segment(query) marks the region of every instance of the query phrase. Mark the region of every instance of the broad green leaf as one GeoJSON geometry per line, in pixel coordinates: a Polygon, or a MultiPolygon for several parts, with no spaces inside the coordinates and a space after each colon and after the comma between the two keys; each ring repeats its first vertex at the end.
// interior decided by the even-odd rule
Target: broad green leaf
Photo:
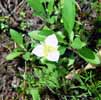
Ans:
{"type": "Polygon", "coordinates": [[[64,2],[62,12],[63,21],[65,29],[68,33],[69,39],[72,40],[73,36],[73,29],[75,21],[75,0],[64,0],[64,2]]]}
{"type": "Polygon", "coordinates": [[[10,29],[10,33],[11,37],[20,47],[24,48],[23,38],[21,34],[16,31],[12,29],[10,29]]]}
{"type": "Polygon", "coordinates": [[[73,30],[70,34],[69,38],[71,42],[73,41],[74,37],[74,33],[73,30]]]}
{"type": "Polygon", "coordinates": [[[39,34],[42,35],[47,36],[53,34],[51,33],[55,33],[51,30],[49,29],[44,29],[40,31],[39,34]]]}
{"type": "Polygon", "coordinates": [[[30,56],[31,56],[30,52],[26,52],[23,56],[23,57],[26,61],[30,60],[30,56]]]}
{"type": "Polygon", "coordinates": [[[61,31],[57,31],[59,32],[56,32],[56,36],[57,36],[59,42],[65,44],[65,40],[64,42],[65,37],[63,33],[61,31]]]}
{"type": "Polygon", "coordinates": [[[40,96],[39,92],[37,88],[30,88],[30,90],[29,91],[32,96],[33,100],[40,100],[40,96]]]}
{"type": "Polygon", "coordinates": [[[33,32],[29,32],[28,34],[31,38],[39,41],[43,41],[45,38],[45,36],[44,35],[40,35],[39,32],[41,31],[31,31],[33,32]]]}
{"type": "Polygon", "coordinates": [[[13,59],[18,57],[23,53],[21,52],[13,51],[15,52],[12,52],[6,56],[6,60],[13,60],[13,59]]]}
{"type": "Polygon", "coordinates": [[[29,4],[33,9],[33,10],[37,11],[35,13],[38,15],[42,16],[45,15],[45,12],[43,7],[42,4],[41,0],[27,0],[29,4]]]}
{"type": "Polygon", "coordinates": [[[86,43],[82,42],[78,36],[77,38],[75,38],[71,45],[74,49],[80,49],[86,45],[86,43]]]}
{"type": "Polygon", "coordinates": [[[81,57],[86,61],[92,64],[100,64],[100,60],[96,53],[89,49],[85,47],[83,47],[83,48],[78,50],[79,56],[81,57]]]}
{"type": "Polygon", "coordinates": [[[49,0],[48,9],[49,16],[51,14],[53,10],[54,0],[49,0]]]}
{"type": "Polygon", "coordinates": [[[59,49],[61,55],[63,55],[65,52],[67,47],[65,46],[60,46],[59,49]]]}
{"type": "Polygon", "coordinates": [[[45,38],[49,35],[53,33],[53,31],[49,30],[44,30],[40,31],[36,30],[36,31],[29,32],[28,35],[33,39],[40,41],[44,41],[45,38]]]}

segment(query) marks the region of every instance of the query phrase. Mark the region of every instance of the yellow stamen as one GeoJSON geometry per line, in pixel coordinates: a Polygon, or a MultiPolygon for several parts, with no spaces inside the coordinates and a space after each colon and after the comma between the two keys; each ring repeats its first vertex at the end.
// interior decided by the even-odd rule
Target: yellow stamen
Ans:
{"type": "Polygon", "coordinates": [[[48,45],[44,45],[44,56],[48,56],[48,53],[53,52],[57,50],[57,47],[52,46],[48,45]]]}

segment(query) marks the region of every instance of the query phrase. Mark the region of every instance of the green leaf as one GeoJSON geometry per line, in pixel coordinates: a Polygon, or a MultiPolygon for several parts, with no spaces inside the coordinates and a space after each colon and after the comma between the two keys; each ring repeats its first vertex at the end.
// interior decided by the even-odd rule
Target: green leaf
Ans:
{"type": "Polygon", "coordinates": [[[10,29],[10,34],[12,39],[22,48],[24,48],[23,38],[21,34],[16,31],[12,29],[10,29]]]}
{"type": "Polygon", "coordinates": [[[36,31],[38,30],[30,32],[28,34],[31,38],[39,41],[42,41],[46,38],[45,37],[44,35],[40,35],[39,32],[41,31],[36,31]]]}
{"type": "Polygon", "coordinates": [[[48,35],[52,34],[53,31],[49,30],[43,30],[41,31],[37,30],[35,31],[29,32],[28,35],[33,39],[40,41],[44,41],[44,40],[48,35]]]}
{"type": "Polygon", "coordinates": [[[53,10],[54,0],[49,0],[48,9],[49,16],[51,14],[53,10]]]}
{"type": "Polygon", "coordinates": [[[51,88],[58,88],[59,86],[58,75],[57,66],[53,63],[46,62],[48,63],[46,64],[47,66],[48,67],[43,69],[44,77],[45,85],[51,88]]]}
{"type": "Polygon", "coordinates": [[[82,42],[78,36],[77,38],[75,38],[71,45],[74,49],[80,49],[86,45],[86,43],[82,42]]]}
{"type": "Polygon", "coordinates": [[[18,57],[23,53],[21,52],[13,51],[15,52],[12,52],[6,56],[6,60],[13,60],[13,59],[18,57]]]}
{"type": "Polygon", "coordinates": [[[61,55],[63,55],[64,54],[66,50],[66,46],[60,46],[59,49],[61,55]]]}
{"type": "MultiPolygon", "coordinates": [[[[41,79],[42,75],[43,74],[41,69],[35,68],[34,69],[35,76],[41,79]]],[[[40,67],[45,67],[43,66],[37,66],[40,67]]]]}
{"type": "Polygon", "coordinates": [[[29,91],[32,96],[33,100],[40,100],[40,96],[39,92],[37,88],[30,88],[30,90],[29,91]]]}
{"type": "Polygon", "coordinates": [[[75,0],[64,0],[64,6],[63,4],[62,14],[64,26],[66,30],[68,33],[69,39],[72,40],[73,36],[73,31],[72,31],[74,26],[75,20],[75,0]]]}
{"type": "Polygon", "coordinates": [[[100,60],[96,53],[89,49],[85,47],[83,47],[83,48],[78,50],[79,56],[81,57],[86,61],[92,64],[100,64],[100,60]]]}
{"type": "Polygon", "coordinates": [[[55,16],[52,16],[49,18],[48,19],[47,21],[49,22],[47,23],[54,24],[57,19],[57,17],[55,16]]]}
{"type": "Polygon", "coordinates": [[[97,43],[97,47],[101,47],[101,38],[99,39],[98,39],[97,43]]]}
{"type": "Polygon", "coordinates": [[[58,73],[58,71],[56,71],[52,72],[50,75],[49,73],[48,80],[46,82],[46,86],[48,83],[48,87],[53,88],[59,88],[58,73]]]}
{"type": "Polygon", "coordinates": [[[27,0],[29,4],[33,9],[33,10],[37,11],[35,13],[38,15],[42,16],[45,15],[45,12],[43,7],[42,4],[41,0],[27,0]]]}
{"type": "Polygon", "coordinates": [[[54,69],[56,69],[56,65],[53,63],[49,63],[47,62],[46,64],[48,68],[46,72],[48,73],[53,72],[54,69]]]}
{"type": "Polygon", "coordinates": [[[59,32],[56,32],[56,37],[57,35],[58,40],[60,43],[64,43],[65,45],[65,40],[64,42],[65,37],[63,33],[61,31],[57,31],[59,32]]]}
{"type": "Polygon", "coordinates": [[[72,54],[68,59],[68,66],[70,66],[74,64],[75,60],[74,56],[72,54]]]}
{"type": "Polygon", "coordinates": [[[52,34],[53,33],[55,32],[50,29],[44,29],[40,31],[39,34],[42,35],[47,36],[52,34]]]}
{"type": "Polygon", "coordinates": [[[26,52],[23,56],[23,57],[26,61],[30,60],[30,56],[31,56],[30,52],[26,52]]]}

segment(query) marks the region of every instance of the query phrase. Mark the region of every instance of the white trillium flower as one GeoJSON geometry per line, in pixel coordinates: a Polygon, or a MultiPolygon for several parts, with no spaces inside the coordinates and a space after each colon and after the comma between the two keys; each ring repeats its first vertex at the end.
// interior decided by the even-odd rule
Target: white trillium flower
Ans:
{"type": "Polygon", "coordinates": [[[45,57],[47,60],[52,61],[56,61],[56,63],[59,59],[60,54],[58,50],[58,41],[55,34],[51,34],[53,35],[49,35],[45,40],[44,43],[38,45],[32,50],[32,54],[34,54],[39,57],[45,57]]]}

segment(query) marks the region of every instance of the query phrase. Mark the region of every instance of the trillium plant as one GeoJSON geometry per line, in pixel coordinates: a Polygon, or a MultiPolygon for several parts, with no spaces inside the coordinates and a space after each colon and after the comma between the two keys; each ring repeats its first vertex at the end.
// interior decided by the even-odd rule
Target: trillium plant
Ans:
{"type": "MultiPolygon", "coordinates": [[[[77,5],[76,0],[27,0],[29,4],[33,9],[34,13],[32,14],[35,18],[35,22],[33,20],[33,24],[26,22],[26,30],[22,30],[20,33],[20,25],[18,25],[19,27],[15,30],[14,29],[10,29],[10,34],[11,38],[15,43],[14,42],[14,47],[15,47],[13,51],[11,49],[8,51],[11,53],[7,55],[6,60],[10,61],[16,58],[22,60],[22,62],[19,60],[13,62],[17,62],[20,61],[18,68],[24,69],[24,72],[22,76],[22,69],[21,71],[21,77],[23,77],[23,81],[19,82],[21,85],[19,88],[22,93],[20,94],[26,94],[25,99],[28,95],[28,100],[29,100],[30,95],[32,96],[32,100],[41,100],[40,94],[40,92],[43,100],[44,98],[42,97],[47,97],[46,89],[49,89],[48,93],[49,92],[53,93],[57,97],[62,100],[68,100],[67,95],[71,96],[72,97],[68,99],[75,100],[79,99],[80,98],[76,98],[79,97],[83,96],[83,99],[87,94],[87,98],[93,96],[93,93],[96,97],[98,94],[97,90],[101,90],[99,85],[98,80],[97,81],[93,83],[95,79],[95,75],[91,72],[86,73],[85,66],[87,64],[95,67],[99,67],[101,64],[101,54],[99,54],[100,50],[100,46],[95,43],[99,42],[101,45],[100,40],[93,41],[95,46],[92,47],[92,40],[94,40],[90,38],[94,35],[86,31],[85,29],[85,25],[84,28],[82,22],[79,21],[78,18],[82,19],[81,14],[80,16],[75,13],[79,10],[74,9],[78,7],[78,3],[77,5]],[[34,23],[35,23],[35,29],[30,28],[31,24],[34,28],[34,23]],[[83,76],[79,75],[84,72],[86,74],[83,76]],[[44,90],[46,91],[44,96],[42,96],[44,90]],[[42,18],[42,22],[37,20],[42,18]],[[77,95],[75,99],[73,95],[77,95]],[[36,26],[40,26],[42,23],[41,27],[36,27],[36,26]],[[25,33],[22,32],[27,32],[27,36],[25,33]],[[76,82],[75,84],[74,80],[78,81],[76,82]],[[93,91],[90,93],[91,89],[93,91]],[[88,91],[86,92],[84,94],[84,91],[88,91]],[[78,83],[80,83],[77,85],[76,83],[78,83]],[[90,87],[88,87],[89,85],[90,83],[90,87]],[[19,31],[17,31],[18,28],[19,31]],[[94,76],[94,79],[92,77],[94,76]],[[76,21],[75,19],[76,16],[76,21]],[[21,67],[20,65],[21,62],[21,67]]],[[[22,23],[26,21],[28,21],[25,19],[22,23]]],[[[99,100],[101,99],[97,99],[95,100],[99,100]]],[[[49,99],[51,99],[50,96],[49,99]]],[[[28,17],[23,17],[26,18],[28,17]]],[[[17,71],[18,72],[21,70],[17,71]]]]}
{"type": "Polygon", "coordinates": [[[32,54],[36,55],[38,57],[43,57],[50,61],[55,61],[56,63],[59,59],[60,54],[58,48],[58,42],[57,38],[55,34],[51,34],[53,35],[49,35],[48,38],[47,36],[44,42],[40,44],[39,44],[32,50],[32,54]]]}

